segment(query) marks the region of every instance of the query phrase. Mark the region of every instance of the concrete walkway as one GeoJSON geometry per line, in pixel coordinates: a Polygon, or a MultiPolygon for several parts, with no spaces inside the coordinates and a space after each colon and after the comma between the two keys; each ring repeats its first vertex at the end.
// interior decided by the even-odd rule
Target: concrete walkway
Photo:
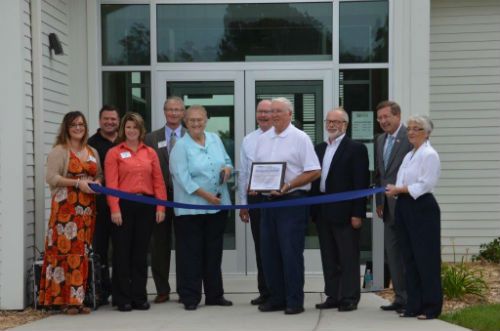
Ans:
{"type": "Polygon", "coordinates": [[[69,316],[63,315],[56,315],[13,329],[18,330],[48,331],[85,330],[114,330],[125,331],[129,330],[154,331],[164,330],[187,331],[233,331],[237,330],[252,331],[325,331],[329,330],[342,331],[404,331],[422,330],[443,331],[458,331],[466,329],[437,320],[422,321],[412,318],[399,318],[396,313],[380,311],[379,306],[387,302],[375,294],[367,293],[363,294],[357,310],[352,312],[339,312],[335,310],[318,310],[314,308],[315,304],[324,300],[324,295],[320,293],[324,284],[320,277],[307,277],[306,283],[305,312],[297,315],[285,315],[281,312],[260,313],[256,307],[249,304],[250,300],[255,297],[255,277],[244,277],[224,276],[226,298],[233,301],[234,307],[208,307],[201,304],[197,311],[185,311],[182,305],[176,302],[177,296],[173,296],[173,300],[164,304],[152,304],[150,311],[133,311],[129,313],[121,313],[108,306],[102,307],[90,315],[69,316]]]}

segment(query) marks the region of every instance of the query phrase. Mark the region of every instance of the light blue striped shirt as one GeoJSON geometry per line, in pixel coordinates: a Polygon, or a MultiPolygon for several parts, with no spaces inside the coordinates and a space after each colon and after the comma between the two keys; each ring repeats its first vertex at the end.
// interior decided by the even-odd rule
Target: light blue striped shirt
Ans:
{"type": "MultiPolygon", "coordinates": [[[[215,133],[205,132],[205,146],[202,146],[195,142],[188,133],[178,140],[172,150],[170,157],[170,171],[172,175],[174,192],[174,201],[191,204],[208,205],[209,202],[193,193],[200,188],[213,194],[221,193],[221,204],[231,204],[231,202],[226,182],[219,186],[219,174],[223,167],[232,167],[231,161],[220,138],[215,133]]],[[[219,212],[216,210],[199,210],[179,208],[175,208],[174,211],[176,216],[185,215],[209,214],[219,212]]]]}

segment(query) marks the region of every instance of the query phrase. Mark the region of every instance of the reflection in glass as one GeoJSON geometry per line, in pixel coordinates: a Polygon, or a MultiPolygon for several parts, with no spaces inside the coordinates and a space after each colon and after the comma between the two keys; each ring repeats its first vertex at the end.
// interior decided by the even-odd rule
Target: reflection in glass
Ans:
{"type": "Polygon", "coordinates": [[[151,129],[150,74],[149,72],[103,72],[103,104],[110,104],[119,107],[121,117],[126,111],[131,111],[138,112],[144,118],[147,131],[151,129]]]}
{"type": "MultiPolygon", "coordinates": [[[[235,163],[235,148],[234,141],[235,137],[234,114],[234,81],[227,82],[167,82],[166,91],[166,96],[176,96],[181,97],[184,101],[186,108],[192,105],[203,105],[207,111],[209,119],[206,127],[206,131],[217,133],[221,139],[234,167],[235,163]]],[[[224,236],[224,250],[234,250],[236,246],[235,239],[235,213],[232,209],[228,214],[224,236]]],[[[228,186],[232,203],[235,204],[235,179],[233,175],[228,182],[228,186]]]]}
{"type": "Polygon", "coordinates": [[[118,5],[102,4],[101,9],[102,35],[102,65],[150,65],[150,36],[149,5],[118,5]]]}
{"type": "Polygon", "coordinates": [[[203,62],[226,61],[272,61],[295,60],[331,60],[332,48],[332,3],[288,3],[262,4],[253,3],[249,4],[215,4],[157,5],[157,24],[158,62],[203,62]]]}
{"type": "Polygon", "coordinates": [[[341,2],[339,15],[340,25],[339,47],[340,51],[340,63],[349,63],[388,62],[388,46],[389,42],[388,29],[388,1],[356,1],[354,2],[341,2]]]}
{"type": "MultiPolygon", "coordinates": [[[[376,118],[375,108],[379,102],[388,99],[388,69],[351,69],[349,70],[341,70],[339,74],[339,104],[343,106],[352,118],[352,111],[369,111],[373,113],[373,117],[376,118]]],[[[372,260],[372,222],[364,218],[360,236],[361,263],[372,260]]],[[[370,158],[370,166],[371,182],[373,182],[374,168],[374,139],[369,140],[362,140],[366,145],[368,149],[370,158]]],[[[373,120],[373,137],[382,132],[377,122],[373,120]]],[[[369,199],[367,207],[367,212],[373,212],[371,200],[369,199]]],[[[352,123],[348,128],[347,136],[351,136],[352,123]]]]}

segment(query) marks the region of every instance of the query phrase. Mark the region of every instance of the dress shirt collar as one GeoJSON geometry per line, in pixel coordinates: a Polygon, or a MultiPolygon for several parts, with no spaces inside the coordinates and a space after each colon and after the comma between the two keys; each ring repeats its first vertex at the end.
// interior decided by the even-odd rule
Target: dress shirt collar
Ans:
{"type": "Polygon", "coordinates": [[[280,133],[278,134],[273,126],[270,130],[274,130],[271,133],[271,137],[274,138],[278,137],[283,138],[287,136],[293,128],[294,127],[292,123],[289,123],[288,127],[280,133]]]}
{"type": "Polygon", "coordinates": [[[387,139],[390,136],[392,136],[394,139],[396,141],[398,134],[403,124],[402,125],[402,121],[396,131],[392,134],[387,134],[387,139]]]}
{"type": "Polygon", "coordinates": [[[344,137],[345,137],[345,133],[336,138],[332,141],[330,143],[330,138],[327,138],[326,140],[327,146],[338,146],[341,142],[344,137]]]}
{"type": "Polygon", "coordinates": [[[172,131],[174,131],[177,138],[181,138],[181,135],[182,125],[179,125],[175,130],[171,129],[168,125],[165,125],[165,137],[169,140],[172,133],[172,131]]]}
{"type": "MultiPolygon", "coordinates": [[[[126,143],[125,141],[123,142],[122,142],[117,146],[121,149],[125,149],[129,151],[134,152],[126,143]]],[[[146,147],[143,142],[140,142],[139,144],[136,152],[143,148],[147,148],[146,147]]]]}

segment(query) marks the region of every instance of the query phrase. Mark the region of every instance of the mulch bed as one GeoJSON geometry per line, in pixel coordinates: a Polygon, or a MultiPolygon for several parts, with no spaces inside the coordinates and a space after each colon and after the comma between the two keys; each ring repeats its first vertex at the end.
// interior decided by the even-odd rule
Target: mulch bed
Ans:
{"type": "MultiPolygon", "coordinates": [[[[473,270],[477,270],[481,272],[485,281],[489,286],[484,298],[479,297],[472,295],[467,295],[462,299],[459,300],[455,299],[449,299],[445,298],[443,308],[443,313],[451,312],[479,304],[491,304],[500,303],[500,264],[496,264],[484,262],[473,262],[467,263],[473,270]]],[[[391,288],[376,293],[380,296],[387,300],[392,302],[394,294],[391,288]]]]}

